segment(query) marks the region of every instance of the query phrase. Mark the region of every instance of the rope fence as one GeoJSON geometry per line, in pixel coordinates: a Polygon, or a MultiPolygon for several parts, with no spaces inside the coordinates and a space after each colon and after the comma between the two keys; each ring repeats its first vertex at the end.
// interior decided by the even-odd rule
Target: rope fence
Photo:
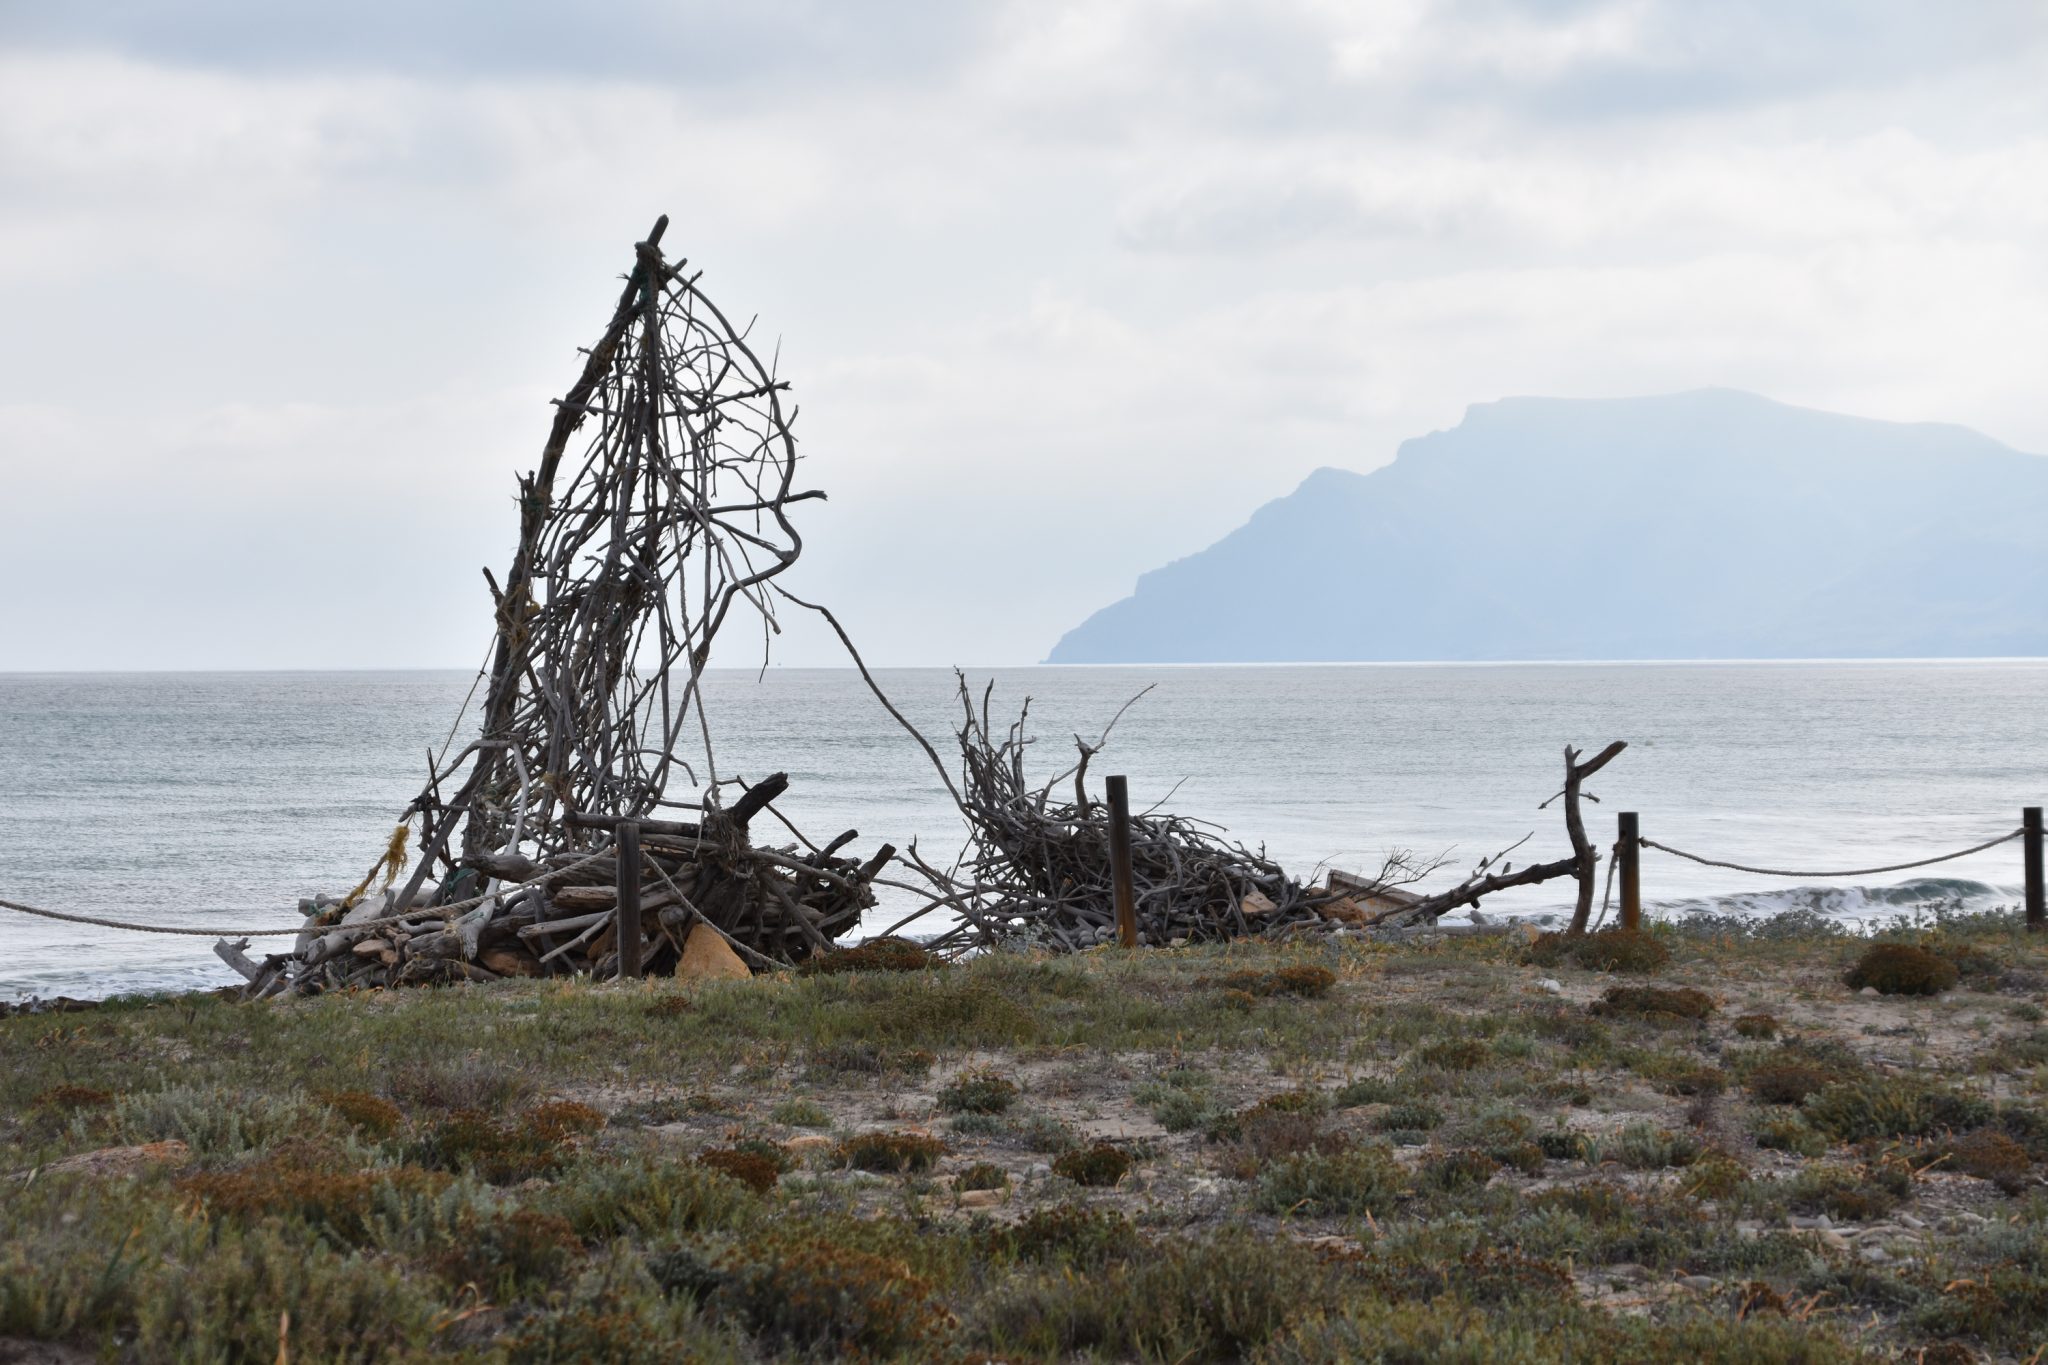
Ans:
{"type": "Polygon", "coordinates": [[[1609,888],[1618,865],[1622,884],[1621,925],[1627,929],[1641,926],[1640,849],[1652,849],[1704,866],[1756,875],[1806,880],[1869,876],[1925,868],[1979,854],[2019,839],[2023,844],[2026,925],[2032,931],[2048,930],[2048,879],[2043,870],[2044,841],[2042,807],[2025,807],[2020,827],[1962,849],[1904,862],[1871,867],[1834,870],[1798,870],[1767,867],[1705,856],[1641,836],[1638,813],[1625,811],[1618,816],[1619,835],[1609,873],[1609,888]]]}
{"type": "MultiPolygon", "coordinates": [[[[316,925],[309,920],[289,928],[207,928],[146,924],[60,912],[0,899],[0,908],[51,920],[131,932],[223,938],[241,938],[291,936],[335,928],[340,925],[316,925]]],[[[605,849],[521,883],[507,885],[470,899],[443,906],[431,906],[368,920],[355,921],[345,926],[352,931],[423,919],[449,920],[488,901],[531,887],[547,884],[600,860],[614,856],[612,849],[605,849]]]]}
{"type": "Polygon", "coordinates": [[[1876,867],[1835,871],[1799,871],[1752,866],[1736,862],[1711,859],[1646,838],[1639,838],[1639,846],[1661,851],[1702,865],[1762,875],[1796,878],[1833,878],[1874,875],[1931,866],[1979,853],[2021,837],[2025,832],[2022,827],[1968,848],[1915,861],[1876,867]]]}
{"type": "MultiPolygon", "coordinates": [[[[1800,879],[1824,879],[1876,875],[1928,867],[1972,856],[2020,839],[2024,845],[2026,923],[2030,931],[2048,929],[2048,879],[2043,870],[2043,823],[2041,807],[2026,807],[2020,827],[1959,850],[1900,863],[1842,870],[1797,870],[1766,867],[1694,853],[1639,835],[1639,814],[1625,811],[1618,815],[1618,829],[1600,910],[1600,922],[1605,923],[1618,870],[1622,889],[1619,924],[1628,930],[1640,927],[1640,849],[1653,849],[1700,865],[1756,875],[1800,879]]],[[[0,898],[0,908],[55,921],[128,932],[229,939],[294,936],[330,927],[308,921],[289,927],[251,929],[160,925],[61,912],[0,898]]],[[[608,847],[536,877],[445,906],[431,906],[349,924],[351,930],[376,928],[395,923],[433,918],[445,922],[488,901],[526,888],[546,885],[614,854],[608,847]]]]}

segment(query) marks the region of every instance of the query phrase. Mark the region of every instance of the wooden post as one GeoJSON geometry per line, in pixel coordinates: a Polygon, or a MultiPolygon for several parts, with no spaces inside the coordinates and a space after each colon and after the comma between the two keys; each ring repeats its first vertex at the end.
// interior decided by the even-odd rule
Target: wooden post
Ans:
{"type": "Polygon", "coordinates": [[[1633,931],[1641,928],[1640,847],[1639,820],[1637,812],[1620,812],[1618,816],[1618,843],[1617,852],[1621,899],[1620,908],[1620,924],[1623,929],[1633,931]]]}
{"type": "Polygon", "coordinates": [[[2040,806],[2023,808],[2023,856],[2025,875],[2025,916],[2027,929],[2031,932],[2041,932],[2048,927],[2048,885],[2044,885],[2043,854],[2043,811],[2040,806]]]}
{"type": "Polygon", "coordinates": [[[1112,869],[1113,896],[1120,944],[1126,948],[1137,947],[1138,940],[1130,840],[1127,782],[1125,775],[1112,775],[1105,780],[1110,811],[1109,841],[1112,869]]]}
{"type": "Polygon", "coordinates": [[[640,977],[643,971],[642,957],[641,872],[640,828],[637,821],[621,820],[617,825],[615,842],[617,873],[616,919],[614,925],[618,956],[617,976],[622,979],[640,977]]]}

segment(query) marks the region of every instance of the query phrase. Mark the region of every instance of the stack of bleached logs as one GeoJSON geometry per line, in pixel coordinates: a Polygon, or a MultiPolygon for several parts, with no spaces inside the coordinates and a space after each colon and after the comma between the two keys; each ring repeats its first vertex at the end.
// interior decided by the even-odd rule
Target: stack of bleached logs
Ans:
{"type": "MultiPolygon", "coordinates": [[[[438,887],[424,887],[404,909],[395,904],[399,892],[387,889],[356,900],[321,896],[300,902],[308,923],[290,952],[252,960],[245,941],[217,945],[216,952],[247,979],[250,997],[563,974],[611,975],[617,968],[618,862],[610,846],[617,818],[569,819],[576,842],[535,859],[505,854],[478,854],[438,887]]],[[[788,778],[780,773],[748,789],[732,807],[708,814],[700,823],[640,820],[642,963],[647,972],[674,972],[694,929],[703,924],[742,962],[757,970],[784,967],[831,948],[875,902],[870,881],[895,852],[886,844],[863,862],[838,855],[858,834],[850,830],[823,846],[753,847],[748,838],[750,821],[787,788],[788,778]]]]}

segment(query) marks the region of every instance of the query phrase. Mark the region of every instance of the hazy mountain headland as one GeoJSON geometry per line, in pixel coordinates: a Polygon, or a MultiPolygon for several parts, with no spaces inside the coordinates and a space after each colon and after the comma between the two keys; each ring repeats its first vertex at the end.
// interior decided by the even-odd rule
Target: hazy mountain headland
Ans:
{"type": "Polygon", "coordinates": [[[1795,407],[1743,392],[1715,389],[1614,401],[1514,397],[1471,407],[1457,427],[1404,441],[1392,463],[1366,474],[1323,467],[1212,546],[1141,576],[1132,595],[1097,612],[1059,640],[1046,662],[1073,663],[2039,656],[2048,649],[2048,462],[1957,425],[1879,421],[1795,407]]]}

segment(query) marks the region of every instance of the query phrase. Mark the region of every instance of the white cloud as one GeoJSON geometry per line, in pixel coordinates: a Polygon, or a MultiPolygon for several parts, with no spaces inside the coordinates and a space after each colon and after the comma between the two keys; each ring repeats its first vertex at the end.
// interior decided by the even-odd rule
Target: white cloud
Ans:
{"type": "MultiPolygon", "coordinates": [[[[1211,0],[1109,0],[888,10],[858,33],[795,0],[739,24],[646,25],[645,51],[547,50],[540,13],[511,6],[487,43],[375,4],[342,29],[305,29],[216,0],[176,23],[0,22],[0,480],[121,528],[95,551],[148,607],[127,634],[91,628],[62,577],[38,588],[35,627],[0,634],[0,666],[314,661],[401,595],[412,608],[353,662],[470,663],[477,562],[503,556],[509,492],[646,222],[671,211],[670,243],[705,267],[711,295],[782,340],[810,476],[835,498],[807,508],[805,573],[887,662],[1022,661],[1152,565],[1202,546],[1320,463],[1373,467],[1400,442],[1504,393],[1612,394],[1727,384],[1875,416],[1951,419],[2048,451],[2034,387],[2048,344],[2048,279],[2035,246],[2048,223],[2048,99],[2033,76],[2048,22],[1998,2],[1940,21],[1903,2],[1803,13],[1646,0],[1240,5],[1211,0]],[[162,508],[213,571],[265,575],[293,526],[355,549],[294,577],[304,629],[280,630],[186,590],[146,590],[162,508]],[[402,32],[419,45],[381,58],[377,34],[402,32]]],[[[18,500],[1,517],[0,574],[19,580],[69,547],[75,528],[18,500]]]]}

